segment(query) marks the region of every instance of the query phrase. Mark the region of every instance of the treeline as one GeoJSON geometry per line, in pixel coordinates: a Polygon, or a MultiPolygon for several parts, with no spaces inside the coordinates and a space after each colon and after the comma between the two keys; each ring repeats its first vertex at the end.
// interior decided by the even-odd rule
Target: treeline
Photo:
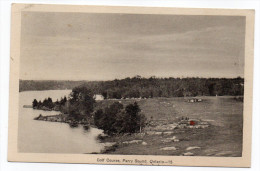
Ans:
{"type": "Polygon", "coordinates": [[[136,76],[131,78],[129,77],[121,80],[117,79],[110,81],[30,81],[20,80],[19,91],[36,90],[44,90],[67,89],[72,89],[79,86],[86,87],[91,90],[95,94],[102,94],[105,99],[137,98],[168,97],[175,97],[198,96],[213,96],[217,95],[222,96],[227,95],[236,96],[240,96],[244,94],[244,79],[240,77],[234,78],[171,78],[155,78],[157,77],[144,78],[140,76],[136,76]]]}
{"type": "Polygon", "coordinates": [[[119,80],[117,79],[110,81],[89,82],[82,85],[90,89],[95,94],[102,94],[105,99],[112,99],[139,98],[168,97],[173,97],[206,96],[222,96],[227,95],[236,96],[240,96],[244,94],[244,79],[239,77],[230,79],[228,78],[157,78],[155,77],[145,78],[138,76],[131,78],[127,78],[119,80]]]}
{"type": "Polygon", "coordinates": [[[88,81],[69,81],[51,80],[19,80],[19,92],[26,91],[31,91],[48,90],[58,90],[73,89],[73,88],[83,84],[87,82],[88,81]]]}
{"type": "Polygon", "coordinates": [[[34,99],[32,103],[33,110],[34,109],[45,110],[49,110],[49,111],[51,110],[60,111],[64,108],[67,101],[67,97],[65,95],[63,99],[62,97],[59,101],[58,99],[54,102],[53,103],[52,98],[49,97],[43,100],[43,103],[41,100],[37,101],[37,99],[34,99]]]}

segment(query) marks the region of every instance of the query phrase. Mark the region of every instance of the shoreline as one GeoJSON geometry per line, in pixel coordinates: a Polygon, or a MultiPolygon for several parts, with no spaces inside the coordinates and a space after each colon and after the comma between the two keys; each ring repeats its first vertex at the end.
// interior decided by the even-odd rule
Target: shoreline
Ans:
{"type": "Polygon", "coordinates": [[[74,120],[66,114],[62,114],[54,115],[43,116],[40,114],[39,116],[34,118],[34,120],[45,121],[51,122],[55,122],[66,123],[73,127],[77,127],[79,125],[88,126],[86,127],[93,126],[86,120],[82,120],[78,121],[74,120]]]}

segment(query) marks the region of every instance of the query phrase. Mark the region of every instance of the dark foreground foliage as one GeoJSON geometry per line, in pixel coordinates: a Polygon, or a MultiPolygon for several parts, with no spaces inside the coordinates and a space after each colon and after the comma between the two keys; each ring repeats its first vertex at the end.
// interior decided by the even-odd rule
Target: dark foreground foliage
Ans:
{"type": "Polygon", "coordinates": [[[140,114],[140,109],[137,103],[127,105],[124,109],[124,107],[121,103],[117,102],[116,102],[111,105],[103,110],[101,109],[95,112],[94,117],[94,122],[97,127],[104,130],[104,132],[109,134],[130,133],[134,133],[140,131],[145,125],[145,116],[142,114],[140,114]]]}

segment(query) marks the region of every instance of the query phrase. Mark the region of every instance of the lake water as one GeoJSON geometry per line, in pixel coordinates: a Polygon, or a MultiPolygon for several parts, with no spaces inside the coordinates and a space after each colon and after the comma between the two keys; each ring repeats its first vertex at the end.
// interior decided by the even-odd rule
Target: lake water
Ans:
{"type": "Polygon", "coordinates": [[[24,108],[23,105],[31,105],[34,98],[35,99],[43,101],[46,98],[50,97],[54,101],[61,98],[61,97],[68,96],[71,90],[49,90],[47,91],[27,91],[19,93],[19,110],[18,151],[28,153],[76,153],[74,154],[82,153],[86,153],[99,152],[103,148],[103,144],[99,143],[96,138],[103,131],[95,128],[90,128],[88,131],[84,130],[82,126],[75,128],[71,128],[69,124],[63,123],[40,121],[35,120],[33,119],[41,114],[44,116],[47,115],[54,115],[59,114],[59,112],[53,111],[49,111],[35,110],[31,108],[24,108]]]}

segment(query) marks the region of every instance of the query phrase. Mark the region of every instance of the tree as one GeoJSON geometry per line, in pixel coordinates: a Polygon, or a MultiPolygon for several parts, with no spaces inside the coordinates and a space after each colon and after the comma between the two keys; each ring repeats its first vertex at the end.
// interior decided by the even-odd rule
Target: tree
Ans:
{"type": "Polygon", "coordinates": [[[124,132],[126,132],[133,133],[138,131],[139,130],[141,129],[139,128],[144,126],[144,121],[143,123],[144,116],[142,116],[139,112],[141,111],[136,101],[134,104],[130,104],[126,106],[125,111],[125,115],[126,113],[124,120],[125,118],[124,124],[125,128],[124,132]]]}
{"type": "Polygon", "coordinates": [[[80,115],[84,115],[88,117],[90,117],[90,114],[93,112],[94,106],[95,101],[93,97],[93,93],[88,88],[84,87],[77,87],[73,89],[70,95],[69,101],[70,105],[69,115],[70,114],[71,116],[80,115]]]}
{"type": "Polygon", "coordinates": [[[53,104],[52,98],[48,97],[47,102],[47,106],[50,110],[51,109],[54,107],[54,102],[53,104]]]}
{"type": "Polygon", "coordinates": [[[42,105],[41,99],[38,103],[37,107],[38,109],[42,107],[43,103],[42,105]]]}
{"type": "Polygon", "coordinates": [[[99,128],[101,128],[103,123],[102,122],[102,118],[104,117],[104,113],[102,109],[97,110],[94,114],[94,124],[99,128]]]}
{"type": "Polygon", "coordinates": [[[101,93],[105,100],[106,98],[107,100],[107,95],[108,95],[106,91],[104,91],[101,93]]]}
{"type": "Polygon", "coordinates": [[[55,103],[55,105],[60,105],[60,101],[59,103],[58,98],[55,103]]]}
{"type": "Polygon", "coordinates": [[[121,110],[123,110],[123,106],[122,104],[118,102],[114,102],[114,103],[109,106],[110,107],[105,108],[103,116],[101,119],[101,123],[100,121],[101,127],[99,127],[105,131],[105,132],[112,133],[118,133],[116,124],[117,125],[118,125],[117,120],[117,114],[120,113],[121,110]]]}
{"type": "Polygon", "coordinates": [[[42,106],[47,107],[48,105],[48,100],[45,98],[43,101],[42,106]]]}
{"type": "Polygon", "coordinates": [[[64,105],[67,101],[67,97],[65,95],[63,99],[64,103],[64,105]]]}
{"type": "Polygon", "coordinates": [[[38,102],[35,98],[32,103],[33,109],[37,108],[38,104],[38,102]]]}
{"type": "Polygon", "coordinates": [[[67,101],[67,99],[65,95],[63,99],[61,96],[60,105],[65,105],[65,104],[67,101]]]}
{"type": "Polygon", "coordinates": [[[139,113],[141,111],[137,103],[127,105],[124,109],[123,105],[120,103],[116,102],[111,105],[110,106],[105,108],[104,111],[101,109],[95,112],[94,118],[94,122],[97,127],[104,130],[104,132],[108,133],[108,134],[129,133],[134,133],[140,131],[145,125],[145,120],[146,122],[145,116],[139,113]]]}

